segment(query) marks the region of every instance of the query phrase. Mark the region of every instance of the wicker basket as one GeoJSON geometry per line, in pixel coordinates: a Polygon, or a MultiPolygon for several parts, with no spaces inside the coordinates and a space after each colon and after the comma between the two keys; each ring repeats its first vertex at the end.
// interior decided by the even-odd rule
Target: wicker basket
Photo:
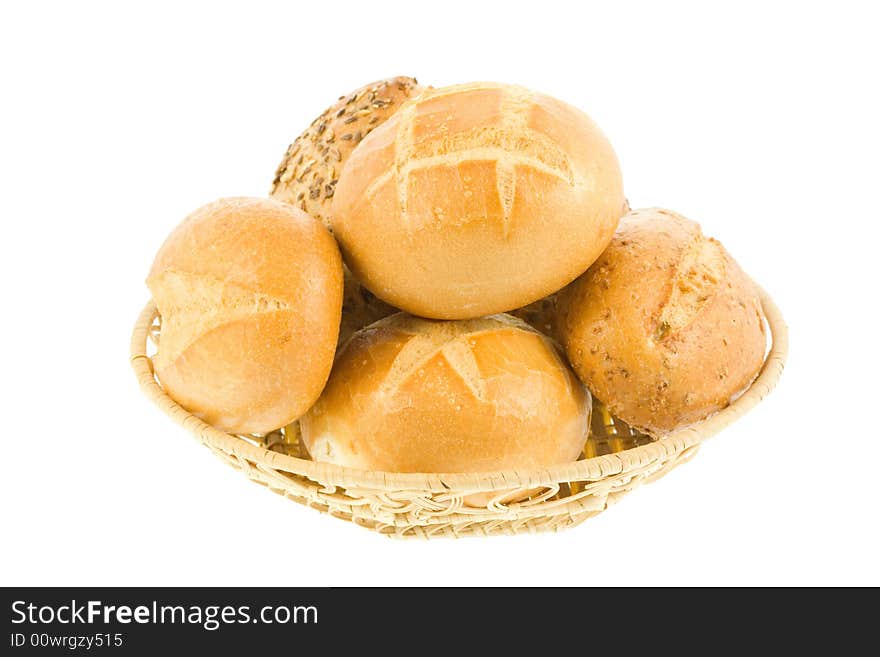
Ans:
{"type": "Polygon", "coordinates": [[[459,474],[396,473],[359,470],[300,459],[298,427],[294,424],[265,436],[236,436],[219,431],[183,409],[164,392],[154,376],[151,357],[161,327],[154,303],[145,306],[133,331],[131,346],[131,362],[142,389],[157,406],[194,434],[217,455],[258,483],[288,498],[359,525],[395,537],[450,537],[562,530],[599,513],[640,484],[657,479],[693,456],[703,441],[743,415],[769,393],[781,374],[787,352],[787,331],[782,316],[772,299],[761,289],[761,300],[772,333],[772,345],[762,370],[749,389],[724,410],[697,424],[655,440],[633,431],[598,404],[583,460],[542,470],[459,474]],[[485,506],[472,506],[475,498],[489,500],[485,506]]]}

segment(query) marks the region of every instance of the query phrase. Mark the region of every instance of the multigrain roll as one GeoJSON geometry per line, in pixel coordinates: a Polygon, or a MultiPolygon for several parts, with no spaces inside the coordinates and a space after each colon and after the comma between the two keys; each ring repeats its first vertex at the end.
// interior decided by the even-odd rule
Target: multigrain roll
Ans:
{"type": "Polygon", "coordinates": [[[517,87],[493,83],[474,83],[424,91],[366,137],[346,161],[333,197],[332,225],[348,266],[366,287],[389,304],[420,316],[444,319],[472,318],[525,306],[557,290],[585,271],[608,243],[622,213],[624,201],[620,169],[612,147],[596,125],[581,111],[553,98],[517,87]]]}
{"type": "Polygon", "coordinates": [[[577,460],[587,438],[591,398],[561,358],[550,341],[520,321],[505,314],[457,322],[436,322],[399,313],[376,323],[354,335],[337,356],[330,379],[320,399],[301,420],[303,442],[314,460],[365,469],[401,472],[472,472],[519,468],[530,469],[577,460]]]}
{"type": "Polygon", "coordinates": [[[332,366],[339,326],[342,295],[342,268],[340,255],[332,236],[318,221],[290,205],[269,199],[228,198],[206,205],[188,216],[170,235],[158,253],[147,281],[162,319],[161,341],[153,364],[159,379],[169,395],[188,410],[221,430],[237,433],[264,433],[290,423],[306,411],[319,396],[332,366]]]}
{"type": "Polygon", "coordinates": [[[609,247],[585,274],[558,295],[557,331],[574,369],[593,394],[607,404],[613,414],[635,427],[653,435],[664,434],[697,421],[722,408],[749,385],[762,367],[766,348],[764,319],[759,298],[752,282],[718,241],[703,236],[698,225],[675,213],[655,208],[634,211],[625,216],[609,247]]]}
{"type": "Polygon", "coordinates": [[[342,167],[350,154],[365,136],[393,115],[405,101],[421,92],[422,88],[414,78],[400,76],[371,83],[339,98],[337,102],[322,113],[288,148],[276,171],[270,193],[273,198],[295,205],[321,221],[329,228],[331,203],[342,167]]]}

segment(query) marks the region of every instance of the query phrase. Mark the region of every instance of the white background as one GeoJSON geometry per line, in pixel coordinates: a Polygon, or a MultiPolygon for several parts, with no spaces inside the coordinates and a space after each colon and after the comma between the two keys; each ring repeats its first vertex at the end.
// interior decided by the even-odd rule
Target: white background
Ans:
{"type": "Polygon", "coordinates": [[[0,13],[0,137],[3,425],[1,584],[318,585],[880,584],[877,474],[880,470],[877,325],[878,153],[877,18],[870,3],[692,3],[607,3],[591,8],[572,2],[243,3],[234,11],[218,3],[4,3],[0,13]],[[222,195],[264,195],[288,143],[336,97],[376,78],[408,74],[435,86],[480,79],[513,82],[549,93],[587,110],[609,136],[622,162],[627,195],[633,206],[664,205],[702,223],[776,299],[791,326],[792,351],[777,391],[750,414],[704,446],[697,458],[657,483],[639,489],[608,512],[560,535],[422,542],[395,542],[276,497],[223,464],[142,397],[127,363],[130,329],[148,294],[143,279],[163,238],[189,211],[222,195]]]}

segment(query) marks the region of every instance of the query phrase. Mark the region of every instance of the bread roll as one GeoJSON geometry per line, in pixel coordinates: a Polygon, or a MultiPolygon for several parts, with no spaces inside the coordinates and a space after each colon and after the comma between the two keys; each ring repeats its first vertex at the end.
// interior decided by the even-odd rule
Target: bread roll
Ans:
{"type": "Polygon", "coordinates": [[[517,87],[493,83],[476,83],[424,91],[363,140],[344,165],[333,200],[332,225],[348,266],[367,288],[391,305],[424,317],[447,319],[471,318],[521,307],[554,292],[584,272],[607,245],[622,213],[624,202],[620,170],[613,149],[595,124],[581,111],[555,99],[517,87]]]}
{"type": "Polygon", "coordinates": [[[722,408],[750,384],[763,364],[767,342],[762,308],[753,283],[718,241],[703,236],[698,225],[675,213],[660,209],[636,210],[624,217],[611,244],[591,268],[558,295],[557,329],[573,368],[592,393],[608,405],[612,413],[636,428],[653,435],[662,435],[697,421],[722,408]]]}
{"type": "Polygon", "coordinates": [[[400,313],[375,323],[354,335],[337,356],[328,384],[320,399],[301,420],[303,442],[314,460],[365,469],[401,472],[473,472],[519,468],[530,469],[577,460],[587,438],[591,398],[565,364],[549,340],[513,317],[502,315],[459,322],[435,322],[400,313]]]}
{"type": "Polygon", "coordinates": [[[329,227],[331,202],[340,172],[349,155],[364,137],[395,113],[407,99],[419,93],[422,89],[414,78],[396,77],[369,84],[343,96],[316,119],[289,147],[276,171],[270,193],[273,198],[296,205],[329,227]]]}
{"type": "Polygon", "coordinates": [[[159,379],[169,395],[188,410],[221,430],[236,433],[264,433],[287,424],[305,412],[319,396],[331,368],[339,326],[342,294],[342,265],[333,237],[319,222],[290,205],[268,199],[225,198],[196,210],[173,231],[158,253],[147,281],[162,319],[161,339],[154,365],[159,379]]]}

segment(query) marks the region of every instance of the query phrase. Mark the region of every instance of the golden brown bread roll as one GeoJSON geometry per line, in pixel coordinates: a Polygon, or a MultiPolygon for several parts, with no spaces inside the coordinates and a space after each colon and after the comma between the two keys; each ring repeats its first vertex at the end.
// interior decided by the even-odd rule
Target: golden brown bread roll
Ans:
{"type": "Polygon", "coordinates": [[[585,274],[558,295],[557,329],[573,368],[592,393],[607,404],[612,413],[631,425],[653,435],[664,434],[697,421],[722,408],[750,384],[762,366],[766,348],[764,320],[759,298],[752,282],[718,241],[703,236],[698,225],[675,213],[660,209],[635,210],[624,217],[609,247],[585,274]]]}
{"type": "Polygon", "coordinates": [[[302,440],[314,460],[365,469],[404,472],[469,472],[546,466],[577,460],[587,438],[591,398],[561,358],[550,341],[520,321],[505,315],[453,322],[436,322],[400,313],[375,323],[354,335],[337,356],[328,384],[319,400],[301,420],[302,440]]]}
{"type": "Polygon", "coordinates": [[[339,252],[331,235],[319,222],[292,206],[271,199],[231,198],[213,202],[193,212],[173,231],[159,251],[147,280],[163,322],[158,352],[153,362],[159,379],[170,396],[187,409],[223,431],[239,433],[264,433],[289,423],[306,411],[319,396],[332,365],[340,319],[342,291],[342,268],[339,252]]]}
{"type": "Polygon", "coordinates": [[[585,271],[609,242],[624,207],[621,174],[615,154],[601,131],[583,112],[560,101],[519,87],[490,83],[475,83],[424,91],[364,139],[346,162],[333,198],[333,229],[347,263],[359,280],[377,296],[392,305],[421,316],[446,319],[471,318],[521,307],[556,291],[585,271]]]}
{"type": "Polygon", "coordinates": [[[369,84],[339,98],[338,102],[327,109],[288,148],[275,174],[270,193],[273,198],[296,205],[329,227],[331,202],[340,172],[349,155],[365,136],[395,113],[407,99],[419,93],[423,89],[413,77],[395,77],[369,84]]]}

